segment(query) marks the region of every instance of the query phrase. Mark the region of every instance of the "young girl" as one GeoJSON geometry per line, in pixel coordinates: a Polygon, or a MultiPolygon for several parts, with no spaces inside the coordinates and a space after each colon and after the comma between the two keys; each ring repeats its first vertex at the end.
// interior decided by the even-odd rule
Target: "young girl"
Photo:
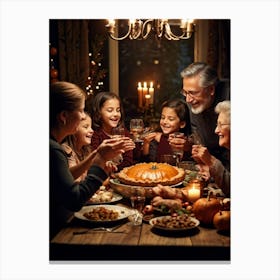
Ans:
{"type": "Polygon", "coordinates": [[[91,139],[93,134],[92,126],[92,122],[91,118],[88,113],[85,113],[85,118],[81,122],[77,129],[76,133],[67,137],[62,145],[67,155],[70,170],[75,180],[79,181],[84,180],[87,174],[87,170],[82,170],[79,167],[79,163],[85,159],[92,151],[91,143],[91,139]]]}
{"type": "MultiPolygon", "coordinates": [[[[96,149],[104,139],[112,138],[112,129],[119,126],[123,126],[123,117],[124,115],[119,96],[114,93],[110,92],[100,92],[94,97],[92,106],[93,110],[92,118],[93,124],[94,133],[92,139],[92,148],[96,149]]],[[[125,167],[129,166],[133,164],[133,150],[135,146],[134,142],[130,139],[124,137],[126,146],[125,151],[122,155],[123,158],[121,163],[117,166],[119,171],[125,167]]],[[[124,128],[126,137],[130,136],[128,129],[124,128]]]]}
{"type": "MultiPolygon", "coordinates": [[[[166,101],[162,104],[161,111],[161,115],[160,124],[161,132],[153,132],[144,137],[143,150],[143,161],[151,161],[160,162],[163,155],[174,154],[168,140],[169,135],[175,132],[182,132],[187,136],[190,132],[188,117],[188,111],[186,103],[180,99],[174,99],[172,100],[166,101]]],[[[188,155],[184,153],[183,160],[188,159],[188,155]]]]}

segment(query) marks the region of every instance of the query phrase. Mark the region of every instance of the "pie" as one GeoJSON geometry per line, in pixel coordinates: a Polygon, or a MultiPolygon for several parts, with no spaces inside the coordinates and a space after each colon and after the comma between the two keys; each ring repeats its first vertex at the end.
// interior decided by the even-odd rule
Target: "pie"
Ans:
{"type": "Polygon", "coordinates": [[[183,181],[185,177],[185,171],[181,168],[176,167],[166,163],[161,163],[152,162],[148,163],[139,163],[129,167],[126,167],[118,173],[118,179],[124,184],[136,186],[152,187],[159,184],[164,185],[174,185],[178,183],[183,181]]]}

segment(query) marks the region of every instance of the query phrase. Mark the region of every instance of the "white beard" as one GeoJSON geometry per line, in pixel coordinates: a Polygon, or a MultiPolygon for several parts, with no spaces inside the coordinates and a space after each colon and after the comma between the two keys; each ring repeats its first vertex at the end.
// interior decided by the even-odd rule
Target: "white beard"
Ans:
{"type": "Polygon", "coordinates": [[[196,108],[193,108],[191,105],[191,110],[193,114],[198,114],[202,113],[205,109],[209,108],[212,102],[212,101],[210,94],[205,101],[205,102],[200,105],[196,108]]]}
{"type": "Polygon", "coordinates": [[[198,106],[200,107],[195,108],[191,107],[191,110],[193,114],[199,114],[204,111],[204,106],[202,105],[198,106]]]}

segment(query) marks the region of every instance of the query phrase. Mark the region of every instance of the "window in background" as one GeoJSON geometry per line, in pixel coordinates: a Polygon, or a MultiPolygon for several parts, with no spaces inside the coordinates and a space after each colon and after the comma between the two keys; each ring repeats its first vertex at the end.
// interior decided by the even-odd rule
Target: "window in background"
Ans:
{"type": "MultiPolygon", "coordinates": [[[[137,88],[138,82],[142,82],[146,81],[148,86],[152,80],[154,87],[154,116],[159,118],[160,108],[162,103],[171,97],[180,96],[180,91],[182,87],[182,81],[180,72],[194,60],[194,34],[191,39],[175,41],[169,41],[164,38],[160,40],[156,39],[151,33],[146,40],[127,40],[119,41],[119,93],[123,101],[126,117],[129,118],[143,116],[143,111],[139,110],[138,105],[138,97],[137,88]]],[[[120,23],[120,28],[123,26],[120,23]]]]}

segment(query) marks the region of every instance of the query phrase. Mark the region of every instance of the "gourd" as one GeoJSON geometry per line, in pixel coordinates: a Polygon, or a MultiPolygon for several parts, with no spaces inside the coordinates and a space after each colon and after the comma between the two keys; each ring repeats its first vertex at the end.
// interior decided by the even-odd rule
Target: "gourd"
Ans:
{"type": "Polygon", "coordinates": [[[214,215],[219,211],[221,206],[219,201],[217,198],[211,197],[209,195],[205,198],[201,198],[194,202],[193,207],[193,214],[194,212],[196,218],[202,223],[206,225],[212,225],[214,215]]]}
{"type": "Polygon", "coordinates": [[[213,219],[213,223],[216,229],[220,231],[229,231],[230,229],[230,211],[225,210],[221,210],[214,215],[213,219]]]}

